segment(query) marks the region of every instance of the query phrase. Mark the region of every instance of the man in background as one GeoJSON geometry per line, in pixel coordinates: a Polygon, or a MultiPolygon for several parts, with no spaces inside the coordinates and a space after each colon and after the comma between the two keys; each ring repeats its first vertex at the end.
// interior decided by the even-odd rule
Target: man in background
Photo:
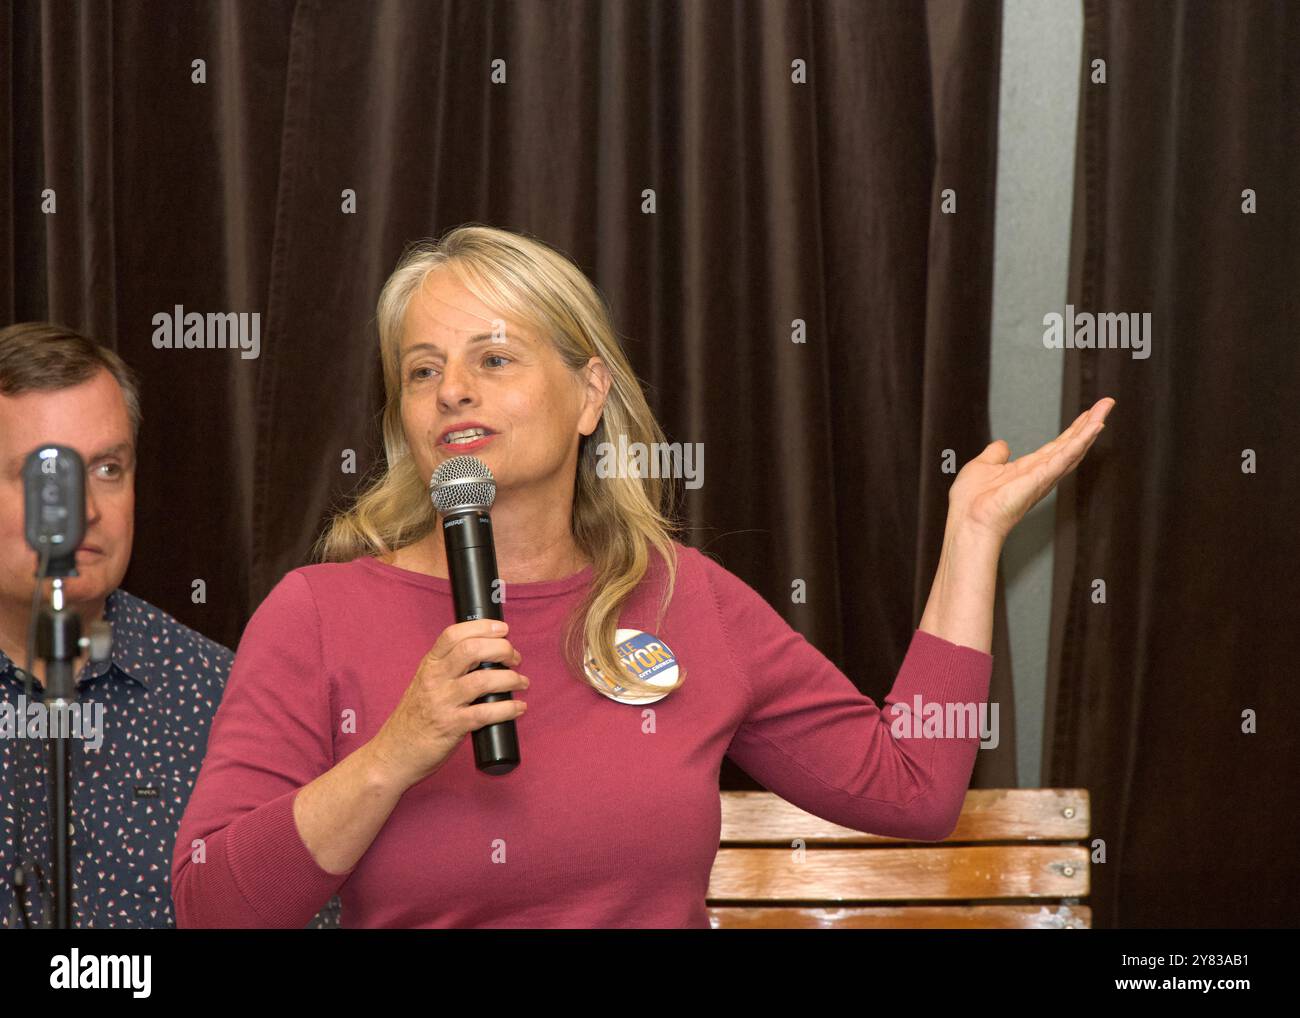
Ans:
{"type": "MultiPolygon", "coordinates": [[[[41,926],[52,918],[53,856],[47,787],[47,741],[22,735],[24,685],[37,556],[24,539],[23,461],[34,448],[55,443],[75,449],[85,463],[86,530],[75,560],[78,575],[65,579],[65,606],[81,615],[83,633],[101,618],[113,629],[111,660],[96,664],[83,656],[76,662],[77,694],[84,715],[103,717],[102,732],[70,739],[72,826],[72,922],[74,927],[174,927],[169,875],[177,828],[204,755],[209,729],[232,663],[233,652],[178,622],[165,612],[119,588],[132,556],[137,442],[142,418],[136,377],[115,352],[71,330],[39,321],[0,328],[0,705],[11,704],[20,729],[5,725],[0,742],[0,876],[0,926],[41,926]]],[[[35,659],[30,677],[35,701],[43,697],[44,663],[35,659]]],[[[331,906],[311,926],[337,926],[337,911],[331,906]]]]}

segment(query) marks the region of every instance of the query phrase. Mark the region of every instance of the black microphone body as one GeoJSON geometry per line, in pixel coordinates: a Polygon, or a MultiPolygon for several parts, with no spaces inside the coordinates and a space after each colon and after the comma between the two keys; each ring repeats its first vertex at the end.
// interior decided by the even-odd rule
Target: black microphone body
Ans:
{"type": "MultiPolygon", "coordinates": [[[[476,507],[447,513],[441,520],[456,621],[460,622],[488,618],[503,621],[501,585],[497,569],[490,515],[485,509],[476,507]]],[[[519,764],[520,756],[515,721],[509,720],[485,726],[471,733],[477,769],[491,775],[507,774],[519,764]]],[[[478,704],[513,699],[509,691],[486,694],[472,702],[478,704]]],[[[477,668],[504,668],[503,663],[483,661],[477,668]]]]}

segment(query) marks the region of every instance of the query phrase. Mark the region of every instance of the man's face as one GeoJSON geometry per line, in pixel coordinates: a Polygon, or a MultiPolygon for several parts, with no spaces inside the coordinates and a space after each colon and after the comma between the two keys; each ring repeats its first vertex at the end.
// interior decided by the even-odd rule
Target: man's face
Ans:
{"type": "Polygon", "coordinates": [[[22,468],[27,455],[40,445],[57,444],[75,449],[86,463],[86,531],[76,557],[78,576],[65,579],[66,598],[75,605],[99,602],[120,584],[128,567],[133,543],[135,450],[125,397],[118,383],[106,369],[86,382],[60,390],[27,392],[13,397],[0,395],[0,598],[11,611],[30,604],[34,590],[37,555],[25,541],[22,468]]]}

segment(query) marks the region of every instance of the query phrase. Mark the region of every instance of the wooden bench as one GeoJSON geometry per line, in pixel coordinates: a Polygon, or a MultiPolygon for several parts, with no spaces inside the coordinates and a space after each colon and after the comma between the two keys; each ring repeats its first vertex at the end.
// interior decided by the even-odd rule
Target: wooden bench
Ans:
{"type": "Polygon", "coordinates": [[[943,842],[914,842],[866,834],[821,820],[769,792],[722,792],[722,843],[711,874],[707,899],[713,928],[1004,928],[1075,929],[1091,927],[1091,909],[1079,902],[1089,894],[1089,796],[1086,789],[968,790],[957,829],[943,842]]]}

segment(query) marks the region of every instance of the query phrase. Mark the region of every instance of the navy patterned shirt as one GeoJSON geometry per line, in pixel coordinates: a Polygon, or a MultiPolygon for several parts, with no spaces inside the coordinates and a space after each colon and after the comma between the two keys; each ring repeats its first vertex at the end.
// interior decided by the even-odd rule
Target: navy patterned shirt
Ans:
{"type": "MultiPolygon", "coordinates": [[[[169,874],[176,830],[204,755],[210,723],[218,706],[232,661],[232,651],[186,627],[159,609],[120,589],[108,596],[104,614],[114,633],[110,662],[86,664],[78,678],[77,697],[83,718],[102,722],[96,729],[80,728],[71,742],[73,927],[174,927],[169,874]]],[[[46,919],[54,876],[47,793],[48,743],[21,722],[23,673],[0,651],[0,772],[3,825],[0,834],[0,925],[19,925],[11,883],[20,824],[25,857],[38,868],[28,878],[28,914],[35,926],[46,919]]],[[[43,687],[33,678],[33,700],[39,701],[43,687]]]]}

